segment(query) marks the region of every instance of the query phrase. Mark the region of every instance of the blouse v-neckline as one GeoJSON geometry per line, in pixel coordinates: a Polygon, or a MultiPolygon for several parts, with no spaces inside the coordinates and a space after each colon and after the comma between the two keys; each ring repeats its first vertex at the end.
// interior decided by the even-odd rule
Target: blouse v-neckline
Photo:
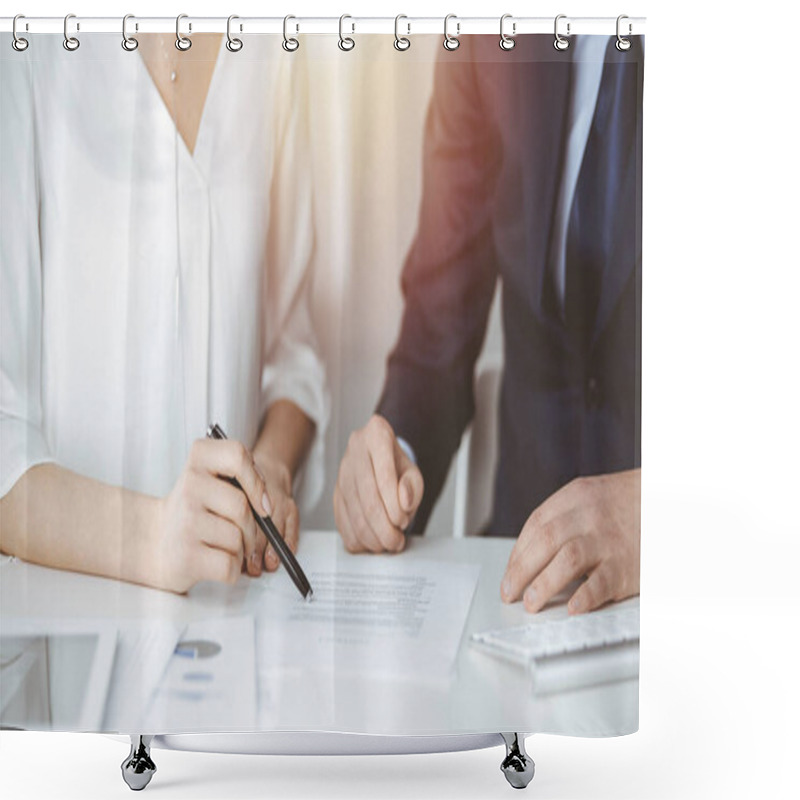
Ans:
{"type": "Polygon", "coordinates": [[[216,59],[206,92],[194,140],[194,147],[190,149],[188,143],[179,129],[177,122],[166,102],[144,58],[140,56],[138,60],[153,91],[157,98],[157,103],[179,142],[179,147],[193,164],[198,168],[200,161],[200,157],[205,141],[204,131],[207,126],[207,117],[217,81],[217,76],[221,68],[222,58],[225,47],[225,37],[221,36],[216,55],[216,59]]]}

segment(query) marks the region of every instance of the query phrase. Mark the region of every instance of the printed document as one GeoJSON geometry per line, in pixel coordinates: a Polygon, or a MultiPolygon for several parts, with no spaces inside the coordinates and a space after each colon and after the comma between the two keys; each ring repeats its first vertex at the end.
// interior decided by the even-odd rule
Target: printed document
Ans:
{"type": "Polygon", "coordinates": [[[257,648],[260,670],[291,667],[357,672],[362,675],[397,675],[417,678],[450,673],[456,657],[480,570],[478,565],[404,559],[387,555],[358,559],[348,558],[332,564],[330,558],[303,563],[314,592],[313,600],[304,601],[282,569],[257,589],[263,593],[257,620],[257,648]]]}

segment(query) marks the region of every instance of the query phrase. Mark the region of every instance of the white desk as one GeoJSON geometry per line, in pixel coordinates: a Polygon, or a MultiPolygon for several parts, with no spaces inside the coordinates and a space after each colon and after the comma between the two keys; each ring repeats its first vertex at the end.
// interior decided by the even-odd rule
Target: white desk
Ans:
{"type": "MultiPolygon", "coordinates": [[[[471,632],[525,623],[527,616],[520,602],[509,607],[499,600],[499,587],[513,540],[477,538],[453,539],[413,537],[399,558],[439,560],[480,564],[481,572],[452,675],[443,681],[372,679],[311,670],[281,676],[279,698],[260,698],[257,730],[322,730],[391,735],[434,735],[508,731],[545,732],[589,736],[621,735],[638,729],[638,680],[630,680],[542,697],[533,696],[529,676],[519,667],[475,650],[467,641],[471,632]]],[[[138,620],[169,619],[183,625],[193,621],[255,613],[258,594],[250,591],[253,581],[271,580],[267,573],[256,579],[243,575],[234,587],[213,583],[198,584],[188,595],[181,596],[102,578],[48,569],[18,561],[0,566],[0,619],[12,617],[50,618],[56,626],[59,620],[76,619],[138,620]]],[[[347,555],[337,534],[326,532],[303,532],[297,558],[328,551],[339,560],[372,557],[347,555]]],[[[176,721],[170,731],[158,730],[154,734],[190,732],[176,721]]],[[[121,726],[121,733],[134,733],[121,726]]]]}

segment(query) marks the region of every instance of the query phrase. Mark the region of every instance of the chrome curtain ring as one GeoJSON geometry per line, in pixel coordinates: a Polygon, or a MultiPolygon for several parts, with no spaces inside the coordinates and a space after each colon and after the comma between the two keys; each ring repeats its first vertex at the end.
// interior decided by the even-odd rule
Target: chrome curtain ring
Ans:
{"type": "MultiPolygon", "coordinates": [[[[406,15],[402,14],[395,18],[394,34],[395,36],[394,46],[397,51],[405,51],[409,49],[411,45],[410,39],[399,35],[399,21],[402,19],[408,19],[406,15]]],[[[410,35],[410,23],[407,23],[408,34],[410,35]]]]}
{"type": "MultiPolygon", "coordinates": [[[[621,21],[630,18],[626,15],[621,15],[617,18],[616,31],[617,40],[615,45],[618,50],[624,52],[630,49],[631,45],[631,41],[629,39],[621,37],[621,21]]],[[[632,28],[630,22],[628,26],[629,30],[628,32],[630,36],[632,28]]]]}
{"type": "Polygon", "coordinates": [[[176,19],[176,36],[175,47],[181,51],[186,51],[191,48],[192,44],[191,39],[182,35],[180,29],[181,20],[188,18],[188,14],[179,14],[176,19]]]}
{"type": "MultiPolygon", "coordinates": [[[[565,51],[569,46],[569,39],[564,37],[559,33],[559,21],[562,19],[567,19],[567,15],[560,14],[555,17],[554,28],[554,46],[557,51],[565,51]]],[[[567,36],[571,36],[571,26],[569,22],[567,22],[567,36]]]]}
{"type": "Polygon", "coordinates": [[[499,46],[502,50],[507,51],[512,50],[515,46],[516,42],[512,37],[516,35],[516,23],[512,21],[512,32],[510,36],[506,34],[504,28],[506,19],[513,19],[511,14],[505,14],[501,16],[500,23],[500,35],[499,46]]]}
{"type": "Polygon", "coordinates": [[[227,36],[226,47],[230,52],[237,52],[241,50],[243,46],[243,43],[241,39],[231,36],[231,24],[234,19],[239,19],[238,15],[232,15],[228,17],[227,23],[226,36],[227,36]]]}
{"type": "Polygon", "coordinates": [[[123,18],[122,25],[122,40],[121,45],[123,49],[129,52],[135,51],[138,47],[139,44],[137,39],[127,35],[127,21],[134,18],[134,15],[130,14],[126,14],[123,18]]]}
{"type": "Polygon", "coordinates": [[[450,19],[457,19],[457,15],[453,14],[448,14],[444,20],[444,33],[443,46],[447,51],[456,51],[460,45],[460,42],[458,38],[460,31],[460,22],[456,22],[456,36],[450,36],[448,29],[450,19]]]}
{"type": "Polygon", "coordinates": [[[67,14],[64,19],[64,36],[63,47],[70,52],[77,50],[80,45],[80,41],[75,37],[69,35],[68,28],[69,20],[75,18],[75,14],[67,14]]]}
{"type": "Polygon", "coordinates": [[[12,26],[12,46],[15,51],[22,52],[28,48],[29,44],[28,40],[18,35],[17,30],[17,24],[19,19],[25,19],[24,15],[19,14],[14,16],[12,26]]]}
{"type": "MultiPolygon", "coordinates": [[[[293,20],[297,18],[292,15],[288,15],[284,18],[283,29],[283,41],[282,46],[285,51],[289,52],[293,52],[297,50],[299,46],[299,42],[297,38],[289,37],[288,34],[288,24],[289,20],[293,20]]],[[[299,26],[295,29],[299,31],[299,26]]]]}
{"type": "MultiPolygon", "coordinates": [[[[354,39],[350,37],[343,37],[343,26],[344,20],[353,18],[348,14],[343,14],[339,20],[339,37],[338,46],[343,51],[349,51],[353,49],[355,45],[354,39]]],[[[355,24],[351,22],[352,32],[355,33],[355,24]]]]}

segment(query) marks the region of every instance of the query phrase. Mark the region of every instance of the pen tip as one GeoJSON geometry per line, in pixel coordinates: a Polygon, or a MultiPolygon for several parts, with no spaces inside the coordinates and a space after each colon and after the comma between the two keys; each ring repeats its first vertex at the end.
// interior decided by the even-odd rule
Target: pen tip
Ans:
{"type": "Polygon", "coordinates": [[[313,598],[313,590],[311,589],[310,588],[305,596],[305,601],[307,602],[311,602],[313,598]]]}

